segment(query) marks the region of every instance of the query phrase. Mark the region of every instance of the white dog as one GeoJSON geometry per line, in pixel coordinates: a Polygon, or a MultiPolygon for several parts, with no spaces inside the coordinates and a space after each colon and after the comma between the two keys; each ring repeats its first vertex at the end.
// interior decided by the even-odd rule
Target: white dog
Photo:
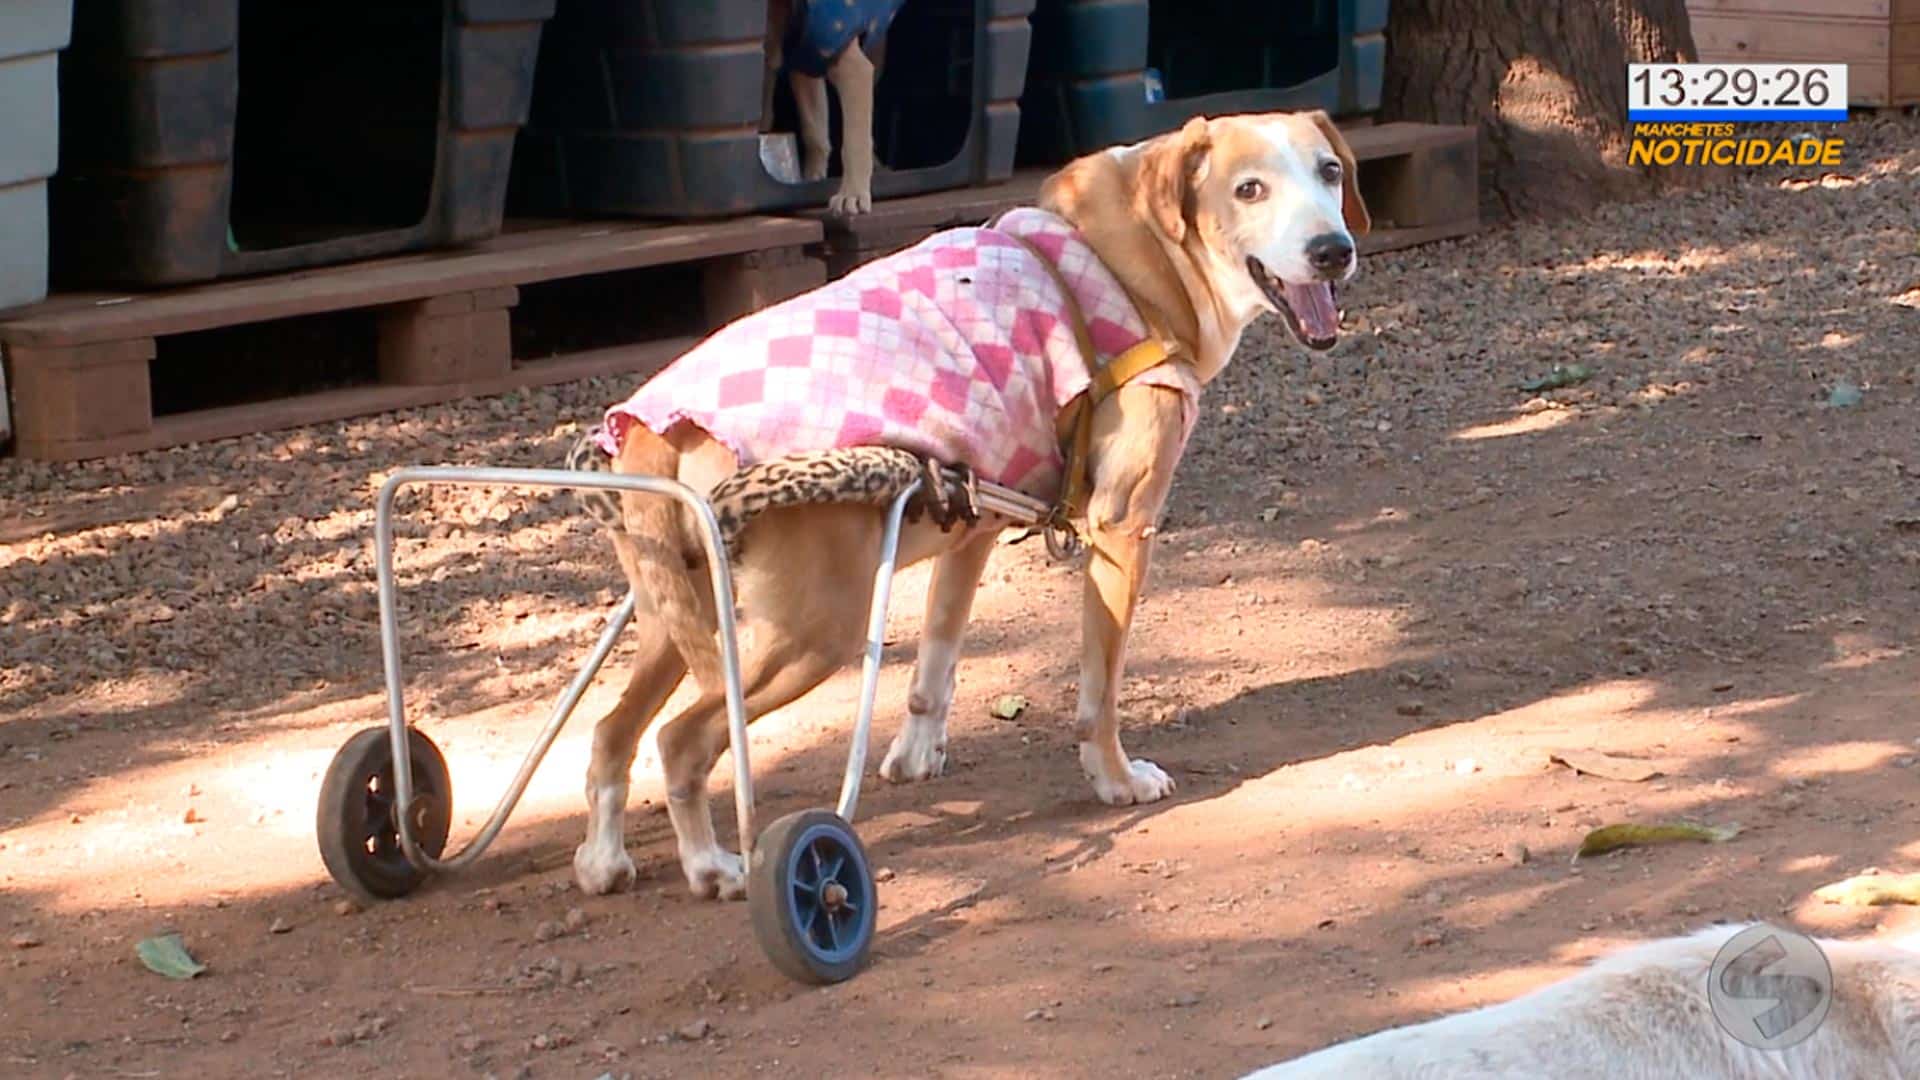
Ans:
{"type": "Polygon", "coordinates": [[[1642,1080],[1854,1080],[1920,1078],[1920,938],[1895,943],[1818,940],[1832,968],[1831,1004],[1821,1025],[1797,1044],[1775,1050],[1753,1048],[1731,1037],[1715,1019],[1706,989],[1717,952],[1744,926],[1726,926],[1639,946],[1599,961],[1579,975],[1505,1003],[1367,1036],[1249,1074],[1244,1080],[1642,1080]]]}

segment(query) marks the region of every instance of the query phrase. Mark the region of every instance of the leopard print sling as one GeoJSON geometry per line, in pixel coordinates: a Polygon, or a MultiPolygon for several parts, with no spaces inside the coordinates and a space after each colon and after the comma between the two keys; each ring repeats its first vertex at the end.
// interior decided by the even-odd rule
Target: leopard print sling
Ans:
{"type": "MultiPolygon", "coordinates": [[[[808,504],[841,503],[886,507],[917,478],[924,483],[905,509],[908,522],[928,517],[945,532],[961,522],[972,526],[980,520],[977,480],[967,466],[942,464],[899,449],[871,445],[801,453],[759,462],[742,469],[720,482],[709,495],[729,558],[739,559],[744,528],[751,519],[772,509],[808,504]]],[[[573,493],[590,517],[612,532],[625,528],[616,492],[580,488],[573,493]]],[[[612,460],[597,444],[591,430],[574,443],[566,458],[566,468],[579,471],[612,472],[612,460]]]]}

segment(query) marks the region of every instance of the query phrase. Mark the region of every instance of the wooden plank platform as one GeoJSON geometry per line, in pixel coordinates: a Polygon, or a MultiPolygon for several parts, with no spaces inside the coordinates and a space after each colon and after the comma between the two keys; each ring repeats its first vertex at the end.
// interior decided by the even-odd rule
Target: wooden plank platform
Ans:
{"type": "Polygon", "coordinates": [[[876,202],[871,212],[848,217],[831,213],[823,208],[801,212],[801,216],[821,224],[825,238],[821,250],[830,275],[836,278],[862,264],[917,243],[932,233],[950,228],[981,225],[1002,212],[1035,202],[1041,185],[1052,169],[1018,171],[1010,180],[984,187],[952,190],[876,202]]]}
{"type": "Polygon", "coordinates": [[[16,454],[42,459],[68,460],[143,450],[414,406],[619,371],[650,371],[695,340],[682,334],[559,358],[515,362],[511,345],[512,313],[523,286],[624,271],[677,266],[692,274],[705,330],[825,281],[825,268],[805,251],[824,237],[819,223],[792,218],[750,217],[720,222],[664,225],[636,223],[517,223],[505,235],[474,247],[142,294],[63,294],[0,319],[0,339],[11,381],[16,454]],[[377,383],[156,417],[152,368],[158,338],[356,310],[370,312],[377,324],[377,383]]]}
{"type": "MultiPolygon", "coordinates": [[[[1362,192],[1376,223],[1374,232],[1360,240],[1361,252],[1370,254],[1470,234],[1478,229],[1477,134],[1471,127],[1401,123],[1369,123],[1347,126],[1343,132],[1359,163],[1362,192]]],[[[838,276],[859,265],[918,242],[937,230],[983,223],[1005,210],[1033,203],[1049,170],[1023,170],[1004,183],[987,187],[935,193],[877,203],[872,213],[845,218],[819,209],[801,215],[821,224],[826,233],[822,251],[831,275],[838,276]]]]}
{"type": "Polygon", "coordinates": [[[137,452],[370,415],[605,375],[649,372],[665,365],[698,341],[698,337],[674,337],[633,345],[593,350],[515,365],[508,374],[470,381],[421,386],[382,383],[156,417],[149,432],[117,437],[97,452],[77,456],[90,457],[137,452]]]}
{"type": "Polygon", "coordinates": [[[409,301],[548,280],[811,244],[823,238],[819,225],[792,218],[748,217],[717,222],[664,225],[630,222],[552,223],[518,222],[502,236],[473,248],[410,255],[252,279],[237,279],[153,293],[62,294],[10,314],[0,324],[0,342],[21,345],[70,345],[167,335],[250,322],[409,301]]]}

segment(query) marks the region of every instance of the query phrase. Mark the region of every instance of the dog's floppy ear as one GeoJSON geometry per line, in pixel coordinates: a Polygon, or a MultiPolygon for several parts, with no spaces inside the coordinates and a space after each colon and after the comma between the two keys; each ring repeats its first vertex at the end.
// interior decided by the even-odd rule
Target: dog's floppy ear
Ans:
{"type": "Polygon", "coordinates": [[[1144,149],[1136,194],[1136,206],[1171,239],[1177,243],[1185,239],[1194,190],[1203,173],[1211,146],[1211,138],[1207,119],[1195,116],[1181,130],[1157,137],[1144,149]]]}
{"type": "Polygon", "coordinates": [[[1307,114],[1330,143],[1342,165],[1342,210],[1345,223],[1349,231],[1356,236],[1364,235],[1370,231],[1371,219],[1358,188],[1358,168],[1351,150],[1339,129],[1325,111],[1315,110],[1307,114]]]}

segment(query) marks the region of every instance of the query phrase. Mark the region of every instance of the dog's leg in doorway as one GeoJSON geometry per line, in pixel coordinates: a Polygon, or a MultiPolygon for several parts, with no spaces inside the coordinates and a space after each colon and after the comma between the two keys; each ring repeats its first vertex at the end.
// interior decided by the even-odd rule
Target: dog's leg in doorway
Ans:
{"type": "Polygon", "coordinates": [[[815,181],[826,178],[831,150],[827,85],[824,79],[794,71],[789,78],[800,129],[802,180],[815,181]]]}
{"type": "Polygon", "coordinates": [[[783,64],[784,44],[791,12],[791,0],[769,0],[767,29],[763,44],[764,69],[762,88],[762,109],[759,131],[764,134],[774,131],[776,81],[783,64]]]}
{"type": "Polygon", "coordinates": [[[841,183],[839,191],[829,202],[830,211],[845,214],[863,213],[872,210],[872,180],[874,168],[874,101],[876,69],[860,44],[856,42],[842,52],[829,69],[828,76],[839,96],[842,112],[841,183]]]}
{"type": "Polygon", "coordinates": [[[909,696],[909,715],[880,765],[881,776],[895,783],[922,780],[942,775],[946,765],[947,719],[954,692],[957,664],[977,585],[997,540],[997,532],[988,531],[944,555],[936,562],[929,589],[926,614],[909,696]]]}
{"type": "Polygon", "coordinates": [[[1129,759],[1120,742],[1118,704],[1128,633],[1148,570],[1155,531],[1182,448],[1182,403],[1176,393],[1148,385],[1122,387],[1096,414],[1091,457],[1093,488],[1088,510],[1090,538],[1083,618],[1083,655],[1076,721],[1080,760],[1100,799],[1115,806],[1157,801],[1174,791],[1173,779],[1151,761],[1129,759]]]}

